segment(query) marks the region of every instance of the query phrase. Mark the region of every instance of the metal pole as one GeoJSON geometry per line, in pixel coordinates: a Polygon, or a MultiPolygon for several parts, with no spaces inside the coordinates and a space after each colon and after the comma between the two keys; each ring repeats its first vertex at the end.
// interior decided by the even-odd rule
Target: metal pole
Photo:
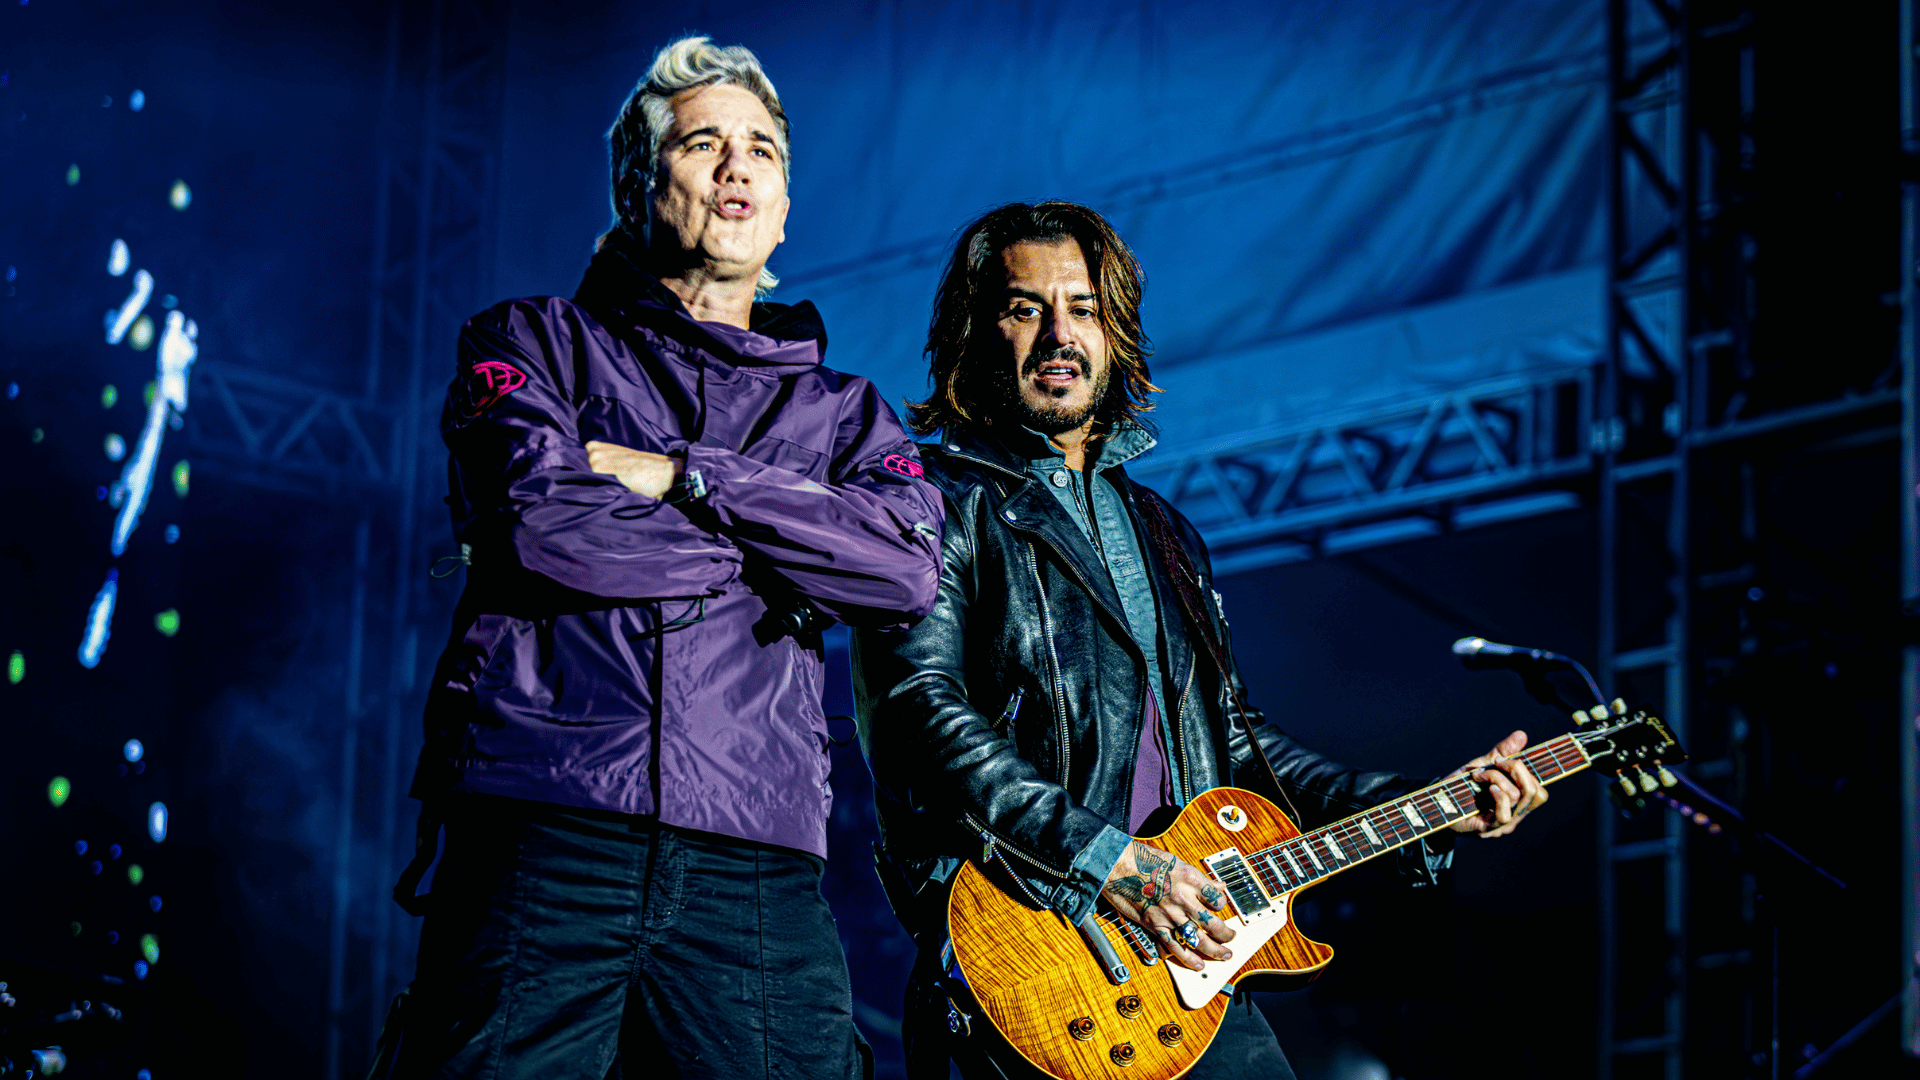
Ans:
{"type": "MultiPolygon", "coordinates": [[[[1900,563],[1901,598],[1909,600],[1920,594],[1920,476],[1920,388],[1915,385],[1920,373],[1920,315],[1916,276],[1920,274],[1920,187],[1908,181],[1902,191],[1900,356],[1902,373],[1900,563]]],[[[1920,650],[1910,644],[1903,649],[1901,686],[1902,736],[1899,741],[1902,802],[1902,970],[1911,973],[1920,965],[1920,765],[1916,749],[1916,728],[1920,726],[1920,650]]],[[[1920,87],[1916,69],[1916,0],[1901,0],[1899,42],[1901,149],[1909,162],[1920,152],[1920,87]]],[[[1902,1009],[1902,1043],[1910,1055],[1920,1056],[1920,997],[1910,973],[1902,1009]]]]}

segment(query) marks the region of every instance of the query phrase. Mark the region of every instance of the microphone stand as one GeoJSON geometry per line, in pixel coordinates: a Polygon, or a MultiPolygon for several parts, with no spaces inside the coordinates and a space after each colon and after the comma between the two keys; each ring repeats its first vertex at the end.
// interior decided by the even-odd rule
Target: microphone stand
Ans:
{"type": "MultiPolygon", "coordinates": [[[[1627,815],[1645,807],[1650,797],[1712,835],[1725,835],[1747,854],[1756,875],[1764,884],[1773,865],[1797,867],[1808,881],[1818,881],[1844,891],[1846,883],[1771,834],[1754,826],[1741,813],[1702,787],[1677,766],[1670,769],[1678,782],[1671,791],[1658,788],[1649,795],[1626,796],[1615,784],[1606,785],[1609,796],[1627,815]]],[[[1764,921],[1770,940],[1770,1042],[1768,1058],[1771,1075],[1777,1080],[1780,1068],[1779,954],[1780,924],[1774,913],[1771,888],[1761,888],[1756,895],[1756,908],[1764,921]]],[[[1564,714],[1580,711],[1545,678],[1548,666],[1544,663],[1513,669],[1531,696],[1544,705],[1561,708],[1564,714]]],[[[1792,1074],[1795,1080],[1803,1080],[1893,1010],[1884,1004],[1863,1022],[1792,1074]]],[[[1537,658],[1554,657],[1581,673],[1598,706],[1605,703],[1596,683],[1578,661],[1542,650],[1528,650],[1537,658]]]]}

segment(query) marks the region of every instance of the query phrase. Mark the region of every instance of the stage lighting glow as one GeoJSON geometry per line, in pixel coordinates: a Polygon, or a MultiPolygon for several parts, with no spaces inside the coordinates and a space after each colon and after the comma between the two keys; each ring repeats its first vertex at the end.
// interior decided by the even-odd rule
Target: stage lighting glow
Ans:
{"type": "Polygon", "coordinates": [[[133,965],[133,970],[136,980],[144,980],[149,971],[149,964],[143,959],[141,960],[136,960],[133,965]]]}
{"type": "Polygon", "coordinates": [[[109,861],[117,861],[119,857],[123,854],[123,850],[119,844],[110,844],[107,849],[109,861]]]}
{"type": "Polygon", "coordinates": [[[150,1069],[142,1068],[135,1073],[135,1080],[152,1080],[152,1075],[150,1069]]]}
{"type": "Polygon", "coordinates": [[[56,808],[61,807],[68,801],[72,792],[71,782],[65,776],[54,776],[48,784],[48,797],[51,804],[56,808]]]}
{"type": "Polygon", "coordinates": [[[141,935],[140,942],[140,949],[143,957],[152,965],[157,965],[160,953],[159,944],[155,935],[149,933],[141,935]]]}
{"type": "Polygon", "coordinates": [[[83,930],[82,924],[76,921],[70,922],[71,933],[75,936],[79,936],[83,930]]]}
{"type": "Polygon", "coordinates": [[[136,319],[127,336],[127,341],[131,348],[137,351],[143,351],[152,345],[154,336],[154,325],[150,316],[143,314],[136,319]]]}
{"type": "Polygon", "coordinates": [[[106,342],[111,345],[120,343],[144,309],[151,296],[154,282],[151,275],[143,269],[134,272],[130,294],[120,307],[109,312],[106,324],[106,342]]]}
{"type": "Polygon", "coordinates": [[[90,608],[83,640],[78,652],[79,660],[82,666],[90,669],[97,666],[109,639],[113,613],[117,597],[117,569],[110,569],[105,582],[97,594],[90,608]]]}
{"type": "Polygon", "coordinates": [[[140,885],[144,879],[144,869],[138,864],[130,864],[127,870],[127,876],[130,884],[136,887],[140,885]]]}
{"type": "Polygon", "coordinates": [[[80,179],[80,170],[78,164],[70,164],[65,176],[65,181],[68,186],[73,186],[77,185],[80,179]]]}
{"type": "MultiPolygon", "coordinates": [[[[157,391],[149,407],[135,453],[129,458],[114,489],[121,508],[114,529],[111,546],[114,556],[122,554],[148,503],[161,444],[169,418],[185,412],[187,405],[187,374],[197,356],[197,325],[178,311],[169,312],[157,356],[157,391]]],[[[184,498],[188,484],[188,466],[184,460],[174,466],[172,481],[177,494],[184,498]]]]}
{"type": "Polygon", "coordinates": [[[37,444],[44,441],[45,433],[43,428],[35,427],[30,434],[30,443],[37,444]]]}
{"type": "Polygon", "coordinates": [[[9,657],[7,673],[9,684],[18,684],[23,680],[25,673],[25,662],[23,653],[18,650],[14,650],[9,657]]]}
{"type": "Polygon", "coordinates": [[[169,544],[173,544],[178,541],[180,534],[180,530],[178,524],[169,524],[165,529],[163,535],[165,543],[169,544]]]}
{"type": "Polygon", "coordinates": [[[191,190],[184,180],[176,180],[169,193],[169,204],[178,211],[183,211],[190,206],[192,199],[191,190]]]}
{"type": "Polygon", "coordinates": [[[150,381],[143,388],[143,398],[142,396],[143,407],[150,408],[158,389],[156,382],[150,381]]]}
{"type": "Polygon", "coordinates": [[[163,904],[161,897],[157,895],[150,896],[148,904],[150,911],[157,914],[162,910],[163,904]]]}
{"type": "Polygon", "coordinates": [[[139,739],[129,739],[124,745],[122,750],[125,760],[130,763],[140,761],[144,755],[144,747],[139,739]]]}
{"type": "Polygon", "coordinates": [[[125,441],[120,435],[111,433],[105,437],[103,447],[108,459],[113,462],[119,462],[125,457],[127,448],[125,441]]]}
{"type": "Polygon", "coordinates": [[[156,629],[164,636],[171,638],[178,633],[180,626],[180,617],[177,609],[170,608],[156,614],[154,620],[156,629]]]}
{"type": "Polygon", "coordinates": [[[16,382],[9,382],[7,386],[7,396],[9,400],[17,398],[19,394],[19,384],[16,382]]]}
{"type": "Polygon", "coordinates": [[[99,876],[103,872],[104,864],[98,860],[94,860],[89,865],[90,873],[95,876],[99,876]]]}
{"type": "Polygon", "coordinates": [[[102,390],[100,399],[103,408],[110,409],[116,405],[118,400],[118,390],[113,384],[106,384],[102,390]]]}
{"type": "Polygon", "coordinates": [[[131,111],[138,112],[143,109],[146,101],[146,97],[143,91],[136,88],[130,93],[128,101],[128,105],[131,111]]]}
{"type": "Polygon", "coordinates": [[[84,855],[88,849],[87,841],[78,839],[75,843],[75,851],[76,855],[84,855]]]}
{"type": "Polygon", "coordinates": [[[111,276],[118,277],[124,275],[130,267],[130,250],[123,239],[115,239],[111,245],[108,266],[108,272],[111,276]]]}
{"type": "Polygon", "coordinates": [[[147,827],[150,838],[156,843],[163,842],[168,834],[169,822],[169,810],[163,802],[155,802],[150,805],[147,815],[147,827]]]}

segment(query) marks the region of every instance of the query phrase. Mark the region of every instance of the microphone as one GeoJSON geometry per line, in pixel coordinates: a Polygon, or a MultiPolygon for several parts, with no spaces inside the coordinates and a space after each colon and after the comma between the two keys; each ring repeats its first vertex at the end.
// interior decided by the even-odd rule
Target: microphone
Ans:
{"type": "Polygon", "coordinates": [[[1495,643],[1476,636],[1459,639],[1452,644],[1452,652],[1460,657],[1465,668],[1478,670],[1504,668],[1522,671],[1568,669],[1575,667],[1570,658],[1554,652],[1495,643]]]}
{"type": "Polygon", "coordinates": [[[1477,636],[1460,638],[1452,644],[1452,652],[1459,657],[1466,668],[1475,670],[1508,669],[1520,674],[1533,696],[1544,704],[1571,707],[1550,686],[1544,676],[1548,671],[1571,670],[1579,674],[1597,703],[1606,701],[1598,685],[1584,666],[1572,658],[1559,653],[1491,642],[1477,636]]]}

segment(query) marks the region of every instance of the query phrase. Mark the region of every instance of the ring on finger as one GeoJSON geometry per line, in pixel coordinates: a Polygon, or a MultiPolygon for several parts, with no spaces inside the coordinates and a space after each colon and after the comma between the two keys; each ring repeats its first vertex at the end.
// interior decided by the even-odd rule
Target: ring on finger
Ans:
{"type": "Polygon", "coordinates": [[[1177,929],[1181,941],[1190,949],[1197,949],[1200,942],[1200,934],[1193,922],[1188,921],[1177,929]]]}

